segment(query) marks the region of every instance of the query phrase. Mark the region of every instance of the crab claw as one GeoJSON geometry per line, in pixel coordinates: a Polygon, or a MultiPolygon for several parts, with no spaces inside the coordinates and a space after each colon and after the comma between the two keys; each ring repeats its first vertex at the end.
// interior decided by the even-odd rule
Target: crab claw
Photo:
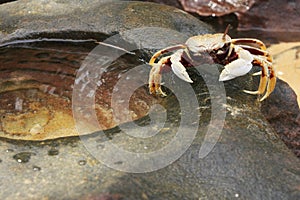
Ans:
{"type": "Polygon", "coordinates": [[[194,83],[193,82],[186,71],[186,69],[182,64],[180,61],[181,61],[181,56],[183,52],[179,50],[171,56],[170,60],[172,64],[171,65],[172,71],[181,79],[187,82],[192,83],[194,83]]]}
{"type": "Polygon", "coordinates": [[[251,70],[252,66],[253,57],[249,52],[244,50],[240,48],[238,48],[237,53],[238,51],[239,58],[226,65],[225,64],[225,68],[221,73],[219,79],[219,81],[225,81],[233,79],[239,76],[242,76],[246,74],[251,70]]]}
{"type": "Polygon", "coordinates": [[[233,60],[233,62],[225,66],[225,68],[221,73],[219,79],[219,81],[225,81],[233,79],[239,76],[242,76],[246,74],[251,70],[252,66],[252,64],[250,63],[244,63],[243,61],[239,62],[234,62],[233,60]],[[244,64],[242,65],[238,64],[240,63],[244,64]],[[242,66],[244,67],[239,67],[242,66]]]}

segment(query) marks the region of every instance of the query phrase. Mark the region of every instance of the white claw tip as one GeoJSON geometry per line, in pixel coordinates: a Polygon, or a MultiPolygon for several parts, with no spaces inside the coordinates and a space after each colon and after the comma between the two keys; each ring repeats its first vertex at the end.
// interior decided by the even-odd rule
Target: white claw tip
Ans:
{"type": "Polygon", "coordinates": [[[219,77],[219,81],[225,81],[230,80],[236,78],[236,76],[222,72],[219,77]]]}
{"type": "Polygon", "coordinates": [[[256,95],[254,94],[259,94],[259,91],[255,91],[243,90],[243,92],[250,94],[256,95]]]}
{"type": "Polygon", "coordinates": [[[190,78],[188,79],[185,80],[185,81],[190,83],[194,83],[193,82],[190,78]]]}
{"type": "Polygon", "coordinates": [[[265,94],[260,100],[260,102],[261,102],[266,99],[269,95],[265,94]]]}

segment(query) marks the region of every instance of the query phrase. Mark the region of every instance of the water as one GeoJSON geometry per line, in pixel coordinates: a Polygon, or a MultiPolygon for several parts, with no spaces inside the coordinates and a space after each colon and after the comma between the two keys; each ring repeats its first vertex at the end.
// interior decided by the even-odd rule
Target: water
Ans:
{"type": "Polygon", "coordinates": [[[0,130],[0,136],[15,139],[33,139],[40,140],[49,137],[48,132],[58,132],[64,126],[70,135],[74,134],[74,125],[71,110],[71,104],[72,86],[76,75],[76,71],[80,66],[81,62],[92,48],[93,44],[89,42],[85,43],[75,43],[69,44],[65,42],[46,42],[43,41],[31,43],[27,42],[5,46],[0,48],[0,110],[1,121],[0,130]],[[63,125],[61,119],[65,119],[63,125]]]}
{"type": "Polygon", "coordinates": [[[59,154],[59,150],[57,149],[50,149],[48,152],[49,157],[50,156],[54,156],[59,154]]]}
{"type": "Polygon", "coordinates": [[[85,165],[86,165],[87,161],[85,160],[80,160],[79,159],[78,164],[82,166],[85,165]]]}
{"type": "MultiPolygon", "coordinates": [[[[104,44],[99,44],[92,40],[84,41],[54,40],[39,40],[18,41],[8,44],[0,46],[0,137],[4,137],[13,139],[32,140],[43,140],[78,135],[73,119],[72,104],[73,85],[82,81],[81,77],[77,74],[80,70],[83,62],[94,48],[104,44]]],[[[93,71],[86,71],[89,77],[83,77],[84,81],[87,81],[81,91],[85,95],[84,100],[95,97],[95,107],[97,119],[103,122],[103,129],[111,129],[121,123],[138,119],[146,115],[151,104],[157,101],[155,98],[148,94],[147,89],[143,86],[135,92],[136,96],[129,103],[135,105],[129,108],[124,106],[125,110],[124,113],[131,113],[131,116],[122,115],[117,121],[112,120],[111,97],[113,91],[121,96],[127,93],[126,88],[124,89],[115,87],[116,82],[130,69],[142,63],[140,58],[129,52],[125,51],[125,55],[112,62],[108,69],[104,69],[100,63],[96,62],[92,63],[93,67],[93,71]],[[89,78],[99,78],[96,89],[91,88],[89,84],[89,78]],[[98,74],[104,73],[102,77],[98,74]]],[[[141,77],[135,77],[125,76],[125,85],[131,85],[141,81],[141,77]]],[[[111,46],[106,46],[103,53],[108,55],[116,49],[111,46]]],[[[148,74],[149,68],[145,67],[145,74],[148,74]]],[[[126,102],[118,102],[120,106],[126,102]]]]}
{"type": "Polygon", "coordinates": [[[36,171],[41,171],[41,167],[35,166],[33,166],[33,170],[36,171]]]}
{"type": "Polygon", "coordinates": [[[36,155],[35,153],[29,152],[21,152],[16,154],[13,156],[13,160],[14,159],[19,163],[26,163],[30,161],[32,155],[36,155]]]}

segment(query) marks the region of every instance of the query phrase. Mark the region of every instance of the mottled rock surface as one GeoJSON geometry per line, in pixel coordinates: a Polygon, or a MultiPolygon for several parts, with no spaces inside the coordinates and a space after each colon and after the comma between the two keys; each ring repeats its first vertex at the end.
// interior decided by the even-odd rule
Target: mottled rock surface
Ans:
{"type": "MultiPolygon", "coordinates": [[[[183,82],[171,74],[164,74],[163,78],[165,86],[172,87],[172,91],[163,88],[168,94],[167,98],[162,99],[161,105],[166,108],[168,117],[161,132],[151,138],[137,138],[126,135],[128,129],[132,135],[141,133],[140,127],[126,126],[130,129],[118,128],[81,138],[69,138],[40,142],[26,142],[1,139],[0,144],[1,155],[0,172],[0,199],[231,199],[235,198],[246,199],[299,199],[300,171],[300,162],[276,135],[260,110],[261,105],[256,97],[241,92],[242,89],[257,90],[257,80],[249,75],[222,84],[218,83],[218,75],[211,70],[221,67],[213,65],[204,65],[188,71],[195,82],[191,85],[183,82]],[[91,155],[97,156],[106,150],[108,141],[129,151],[138,153],[143,152],[149,153],[167,146],[172,138],[180,136],[180,143],[173,144],[175,151],[187,140],[191,130],[196,127],[197,131],[190,147],[181,155],[164,168],[146,173],[133,174],[111,169],[91,155]],[[208,128],[217,131],[218,122],[222,122],[222,113],[225,109],[226,116],[224,126],[219,138],[212,133],[207,135],[208,128]],[[205,158],[199,158],[199,149],[217,140],[218,142],[205,158]],[[225,93],[216,92],[218,88],[225,88],[226,92],[225,103],[223,98],[225,93]],[[95,151],[90,151],[88,144],[96,144],[95,151]],[[213,127],[209,126],[211,118],[215,121],[213,127]],[[187,121],[183,124],[179,124],[182,119],[187,121]],[[192,99],[197,98],[196,106],[192,99]],[[213,110],[218,115],[212,115],[213,110]]],[[[1,13],[6,12],[1,21],[2,42],[25,37],[48,36],[72,39],[92,38],[91,32],[109,35],[122,30],[151,25],[166,28],[153,30],[143,29],[122,33],[125,40],[146,48],[139,55],[141,59],[147,60],[154,51],[168,45],[184,41],[192,34],[208,32],[207,26],[188,15],[172,8],[154,4],[118,2],[106,4],[88,4],[95,1],[85,1],[80,9],[68,8],[69,13],[54,15],[59,9],[40,15],[50,15],[43,17],[36,15],[37,21],[33,20],[35,15],[28,15],[28,5],[34,5],[38,1],[19,1],[0,6],[1,13]],[[20,15],[8,13],[17,8],[20,15]],[[102,13],[100,9],[108,9],[102,13]],[[42,24],[38,20],[48,22],[42,24]]],[[[136,171],[146,166],[143,162],[138,163],[119,156],[117,150],[111,153],[112,167],[121,169],[131,163],[136,171]]],[[[148,160],[154,167],[170,157],[161,153],[159,159],[148,160]]],[[[151,123],[148,117],[136,122],[144,126],[151,123]]],[[[150,118],[154,119],[162,111],[153,109],[150,118]]],[[[69,1],[74,6],[80,1],[69,1]]],[[[157,126],[151,126],[149,129],[156,130],[157,126]]],[[[145,155],[140,156],[141,161],[145,155]]],[[[68,1],[62,1],[67,5],[68,1]]]]}
{"type": "Polygon", "coordinates": [[[262,112],[265,116],[267,120],[268,120],[284,142],[299,158],[300,156],[300,112],[297,100],[297,97],[295,93],[288,84],[284,82],[279,80],[279,83],[274,93],[267,101],[262,104],[262,112]]]}
{"type": "Polygon", "coordinates": [[[220,16],[228,14],[237,12],[240,13],[247,12],[255,2],[255,0],[224,0],[222,1],[216,0],[200,1],[194,0],[179,0],[186,11],[193,12],[197,13],[202,16],[220,16]]]}
{"type": "Polygon", "coordinates": [[[14,2],[6,4],[0,7],[0,15],[1,19],[0,28],[0,43],[18,38],[43,37],[51,37],[51,33],[55,33],[55,38],[59,37],[58,32],[60,32],[62,38],[82,39],[91,38],[97,38],[97,33],[101,33],[111,35],[123,31],[135,28],[144,27],[158,27],[182,31],[190,30],[189,35],[193,35],[197,33],[204,33],[203,29],[198,24],[202,24],[206,29],[210,28],[186,13],[171,7],[161,7],[156,4],[149,4],[141,6],[141,3],[132,3],[129,5],[121,2],[108,0],[93,0],[85,1],[75,0],[70,6],[69,1],[36,1],[27,0],[20,2],[14,2]],[[145,19],[144,16],[150,16],[145,19]],[[112,3],[104,3],[106,2],[114,2],[112,3]]]}

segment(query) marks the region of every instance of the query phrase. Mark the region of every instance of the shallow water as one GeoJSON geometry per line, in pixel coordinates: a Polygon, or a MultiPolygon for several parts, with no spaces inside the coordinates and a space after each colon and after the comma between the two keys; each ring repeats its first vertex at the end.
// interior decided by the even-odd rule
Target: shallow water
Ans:
{"type": "Polygon", "coordinates": [[[27,43],[5,46],[0,49],[0,58],[1,62],[0,67],[1,72],[0,77],[0,109],[1,121],[0,132],[2,137],[23,138],[25,139],[29,137],[39,139],[45,138],[48,132],[58,133],[61,130],[63,125],[65,130],[71,134],[75,134],[74,126],[71,111],[71,103],[72,85],[76,74],[76,70],[79,68],[81,60],[83,60],[87,53],[87,47],[77,45],[69,46],[64,43],[53,43],[38,42],[34,43],[27,43]],[[63,124],[60,119],[64,119],[63,124]]]}
{"type": "MultiPolygon", "coordinates": [[[[131,57],[124,55],[113,61],[101,76],[96,72],[100,72],[103,66],[95,61],[91,66],[94,71],[84,71],[91,77],[84,77],[85,80],[81,80],[81,77],[77,77],[85,59],[96,45],[93,41],[79,41],[75,42],[63,41],[37,41],[14,42],[9,45],[0,47],[0,123],[0,136],[13,139],[34,140],[41,140],[78,135],[74,122],[72,108],[72,99],[74,83],[82,81],[85,88],[83,94],[83,101],[87,100],[90,96],[94,98],[96,114],[99,121],[101,121],[102,129],[107,129],[112,128],[121,123],[135,120],[144,116],[148,113],[150,104],[157,100],[150,95],[147,95],[147,91],[146,86],[138,88],[129,102],[129,106],[121,110],[124,112],[129,112],[128,116],[124,114],[114,121],[112,118],[111,100],[113,91],[117,90],[114,86],[119,79],[126,79],[125,84],[131,85],[141,82],[142,77],[135,77],[131,78],[124,75],[130,68],[142,63],[137,56],[129,55],[131,57]],[[95,90],[89,85],[89,81],[99,77],[95,90]]],[[[122,97],[127,91],[125,89],[115,92],[122,97]]],[[[149,73],[149,68],[145,66],[143,74],[149,73]]],[[[120,102],[117,107],[121,107],[124,105],[120,102]]]]}

